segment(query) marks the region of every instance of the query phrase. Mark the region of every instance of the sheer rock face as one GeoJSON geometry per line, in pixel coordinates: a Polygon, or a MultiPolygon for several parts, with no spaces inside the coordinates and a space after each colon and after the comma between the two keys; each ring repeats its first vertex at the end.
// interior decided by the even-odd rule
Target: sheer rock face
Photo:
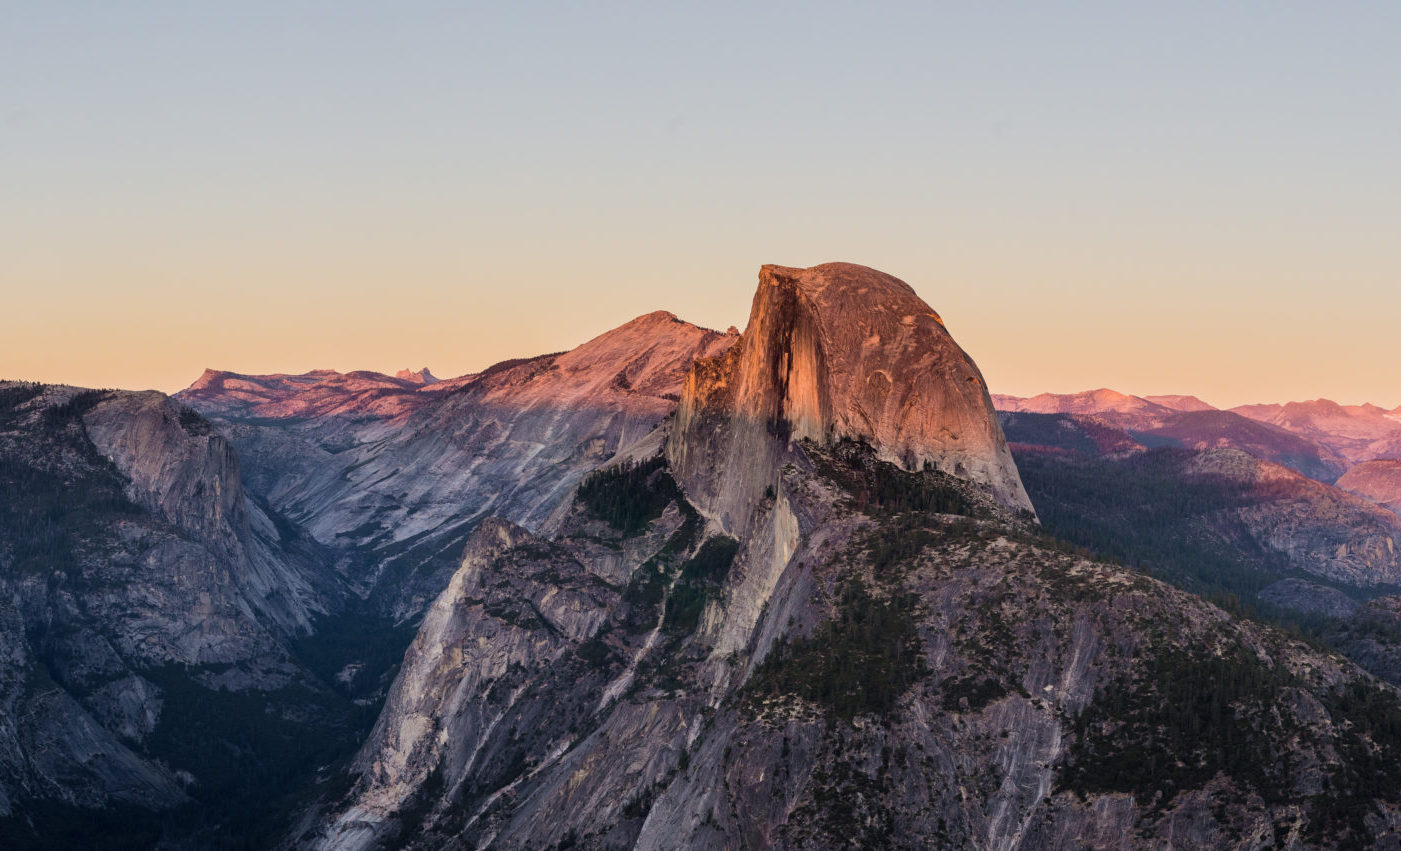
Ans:
{"type": "Polygon", "coordinates": [[[245,494],[238,457],[229,441],[214,432],[206,421],[157,392],[113,394],[84,415],[85,429],[95,448],[128,478],[127,497],[182,530],[223,563],[233,568],[228,577],[251,614],[291,635],[308,629],[313,613],[325,610],[326,602],[304,565],[290,564],[276,549],[280,539],[274,522],[245,494]]]}
{"type": "Polygon", "coordinates": [[[720,359],[697,364],[688,377],[667,454],[680,480],[701,509],[717,517],[727,529],[735,529],[762,492],[774,483],[774,445],[763,434],[785,437],[789,445],[808,438],[822,446],[846,437],[868,441],[882,458],[912,472],[928,467],[985,485],[1005,507],[1031,510],[980,372],[946,330],[940,317],[904,282],[880,272],[854,264],[834,263],[803,269],[764,265],[742,343],[720,359]]]}

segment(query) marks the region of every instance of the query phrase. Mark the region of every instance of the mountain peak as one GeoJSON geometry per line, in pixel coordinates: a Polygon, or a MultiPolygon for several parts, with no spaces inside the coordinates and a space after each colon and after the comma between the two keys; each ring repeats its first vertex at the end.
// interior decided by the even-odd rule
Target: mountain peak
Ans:
{"type": "Polygon", "coordinates": [[[1164,395],[1150,395],[1142,397],[1149,402],[1183,412],[1199,412],[1216,410],[1216,408],[1203,400],[1193,395],[1172,394],[1164,395]]]}
{"type": "Polygon", "coordinates": [[[766,441],[765,434],[829,444],[846,437],[868,442],[880,458],[908,470],[937,469],[986,486],[1002,504],[1016,508],[1030,508],[982,377],[974,363],[949,335],[940,317],[904,281],[867,267],[846,263],[830,263],[805,269],[773,265],[762,266],[748,324],[737,346],[723,358],[699,362],[689,375],[668,451],[681,475],[716,502],[716,512],[736,522],[759,492],[764,490],[774,460],[753,447],[766,441]],[[705,433],[720,418],[732,422],[722,438],[705,433]],[[714,480],[714,470],[733,471],[724,483],[714,480]]]}
{"type": "Polygon", "coordinates": [[[927,315],[942,325],[943,321],[915,292],[907,283],[893,276],[865,266],[842,262],[830,262],[807,268],[788,267],[769,263],[760,268],[760,287],[794,287],[815,304],[828,311],[835,309],[858,308],[863,312],[895,313],[905,318],[911,315],[927,315]]]}
{"type": "Polygon", "coordinates": [[[395,375],[396,378],[416,384],[425,386],[437,383],[440,379],[433,375],[426,366],[417,371],[412,371],[406,368],[398,371],[395,375]]]}

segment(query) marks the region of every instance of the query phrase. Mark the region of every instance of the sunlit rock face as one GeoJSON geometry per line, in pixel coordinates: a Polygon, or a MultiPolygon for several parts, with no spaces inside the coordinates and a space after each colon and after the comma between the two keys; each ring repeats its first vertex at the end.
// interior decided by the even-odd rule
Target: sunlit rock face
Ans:
{"type": "Polygon", "coordinates": [[[1365,462],[1352,468],[1337,482],[1337,487],[1363,497],[1387,508],[1396,513],[1401,515],[1401,459],[1382,459],[1365,462]]]}
{"type": "Polygon", "coordinates": [[[847,437],[869,442],[880,458],[911,471],[932,468],[984,485],[1008,508],[1031,509],[978,368],[947,332],[941,319],[904,281],[854,263],[831,263],[804,269],[765,265],[761,271],[749,321],[740,344],[720,359],[697,364],[686,384],[667,452],[675,472],[696,503],[730,529],[773,482],[777,460],[772,442],[760,439],[762,433],[780,436],[791,445],[806,439],[825,446],[847,437]]]}
{"type": "Polygon", "coordinates": [[[707,330],[659,310],[634,319],[567,352],[503,362],[480,373],[426,384],[375,373],[318,371],[299,376],[252,376],[208,372],[178,398],[215,420],[247,460],[249,484],[291,520],[303,525],[320,543],[348,552],[346,573],[361,594],[401,619],[417,616],[446,585],[469,532],[485,517],[501,516],[535,530],[549,529],[582,476],[645,436],[675,409],[685,376],[696,359],[714,357],[735,343],[737,335],[707,330]]]}

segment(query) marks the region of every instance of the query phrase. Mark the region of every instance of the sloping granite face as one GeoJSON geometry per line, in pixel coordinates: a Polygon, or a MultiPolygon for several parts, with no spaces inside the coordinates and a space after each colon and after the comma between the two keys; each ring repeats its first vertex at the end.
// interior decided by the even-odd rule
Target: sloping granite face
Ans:
{"type": "Polygon", "coordinates": [[[577,505],[561,536],[548,540],[496,520],[479,526],[458,573],[431,609],[370,740],[355,761],[356,788],[292,844],[317,848],[817,848],[840,847],[1235,847],[1233,837],[1270,836],[1324,847],[1368,842],[1396,826],[1401,795],[1352,786],[1353,771],[1372,772],[1366,751],[1401,755],[1401,743],[1358,713],[1351,693],[1401,709],[1401,703],[1343,660],[1229,616],[1200,599],[1134,573],[1046,547],[1026,523],[967,492],[969,517],[859,501],[861,475],[890,476],[912,489],[957,481],[825,451],[806,441],[738,541],[689,523],[686,503],[675,500],[635,537],[622,538],[577,505]],[[1212,693],[1229,681],[1216,727],[1194,732],[1201,695],[1212,693]],[[718,545],[734,555],[719,571],[703,552],[718,545]],[[1357,804],[1350,816],[1332,808],[1341,794],[1357,804]]]}
{"type": "Polygon", "coordinates": [[[1284,556],[1295,569],[1357,587],[1401,584],[1401,523],[1395,515],[1359,497],[1236,450],[1216,449],[1192,455],[1182,469],[1187,476],[1209,478],[1244,487],[1252,498],[1237,507],[1221,511],[1222,529],[1233,519],[1264,548],[1284,556]]]}
{"type": "Polygon", "coordinates": [[[159,811],[204,805],[240,783],[230,770],[277,763],[280,753],[252,753],[224,743],[266,733],[325,742],[348,713],[290,651],[316,616],[336,608],[344,593],[308,541],[258,506],[243,489],[237,454],[199,415],[159,393],[133,393],[0,382],[0,743],[0,837],[23,842],[94,819],[95,831],[121,806],[124,837],[159,829],[159,811]]]}
{"type": "Polygon", "coordinates": [[[419,616],[448,582],[469,532],[484,518],[498,515],[536,530],[549,529],[582,476],[648,434],[675,409],[684,378],[695,359],[713,357],[734,344],[737,336],[708,331],[660,311],[637,318],[566,353],[503,362],[481,373],[422,386],[373,373],[311,373],[305,376],[239,376],[209,373],[177,397],[210,416],[246,459],[248,481],[273,507],[307,529],[322,544],[344,552],[344,573],[360,594],[400,620],[419,616]]]}
{"type": "Polygon", "coordinates": [[[848,437],[870,443],[880,458],[912,472],[929,467],[983,485],[1007,508],[1031,510],[980,371],[947,332],[940,317],[904,282],[866,267],[836,262],[806,269],[764,265],[742,342],[721,359],[698,364],[688,378],[667,452],[672,468],[699,508],[732,530],[742,527],[742,516],[772,482],[778,459],[767,453],[806,438],[824,446],[848,437]]]}
{"type": "Polygon", "coordinates": [[[230,442],[212,430],[209,423],[161,393],[149,392],[112,394],[83,416],[85,430],[95,449],[128,479],[127,496],[144,509],[164,519],[207,548],[220,562],[237,567],[229,577],[251,614],[291,635],[308,630],[313,614],[324,612],[338,590],[327,584],[327,578],[277,551],[282,540],[275,524],[245,493],[239,458],[230,442]]]}
{"type": "Polygon", "coordinates": [[[1364,462],[1350,469],[1336,484],[1340,488],[1363,497],[1401,516],[1401,459],[1390,458],[1364,462]]]}

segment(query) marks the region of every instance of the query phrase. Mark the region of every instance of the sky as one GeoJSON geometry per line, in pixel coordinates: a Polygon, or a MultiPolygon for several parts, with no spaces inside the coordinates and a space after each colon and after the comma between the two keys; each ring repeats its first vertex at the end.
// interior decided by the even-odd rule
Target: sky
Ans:
{"type": "Polygon", "coordinates": [[[1401,406],[1401,50],[1401,3],[675,3],[43,2],[0,1],[0,377],[175,392],[210,367],[248,373],[424,367],[444,377],[476,371],[497,360],[570,348],[637,315],[664,308],[706,327],[744,326],[761,263],[861,262],[907,280],[939,313],[997,392],[1025,395],[1106,387],[1134,393],[1194,393],[1217,405],[1318,398],[1401,406]]]}

